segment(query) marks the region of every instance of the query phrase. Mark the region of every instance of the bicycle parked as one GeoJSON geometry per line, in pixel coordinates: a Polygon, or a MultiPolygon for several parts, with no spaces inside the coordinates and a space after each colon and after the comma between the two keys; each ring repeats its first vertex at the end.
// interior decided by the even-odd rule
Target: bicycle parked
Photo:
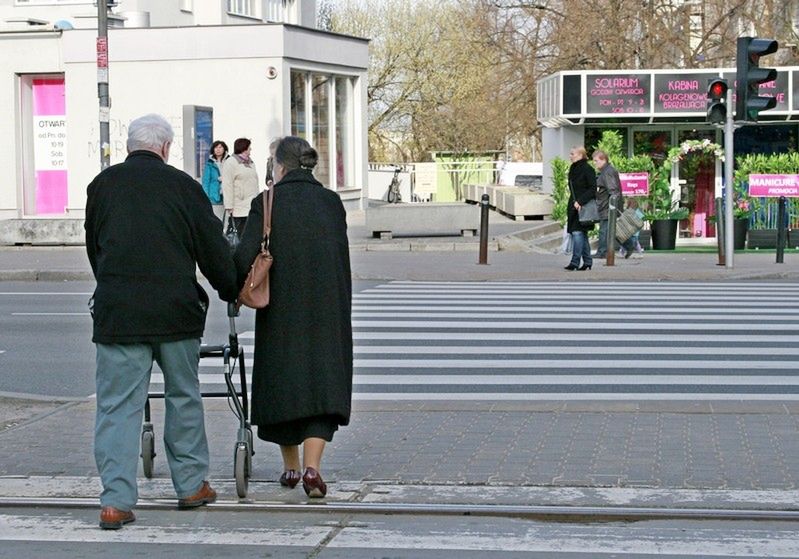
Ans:
{"type": "Polygon", "coordinates": [[[387,198],[388,203],[400,203],[401,201],[400,185],[401,181],[399,178],[399,174],[402,168],[396,165],[394,169],[394,174],[391,181],[388,189],[387,198]]]}

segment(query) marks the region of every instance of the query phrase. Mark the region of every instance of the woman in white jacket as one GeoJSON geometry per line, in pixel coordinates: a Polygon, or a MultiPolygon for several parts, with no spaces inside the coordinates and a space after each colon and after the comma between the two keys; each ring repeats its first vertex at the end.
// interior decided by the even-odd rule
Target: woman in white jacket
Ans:
{"type": "Polygon", "coordinates": [[[223,200],[226,213],[232,219],[239,234],[243,231],[250,209],[251,201],[260,191],[257,173],[255,165],[250,158],[251,148],[251,140],[244,138],[239,138],[234,141],[234,154],[226,160],[223,166],[222,173],[223,200]]]}

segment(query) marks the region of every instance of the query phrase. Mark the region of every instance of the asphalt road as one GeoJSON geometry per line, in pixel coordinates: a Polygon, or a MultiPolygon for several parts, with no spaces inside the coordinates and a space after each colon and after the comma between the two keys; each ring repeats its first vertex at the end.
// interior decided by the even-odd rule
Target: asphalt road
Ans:
{"type": "MultiPolygon", "coordinates": [[[[86,304],[94,288],[94,282],[69,281],[65,282],[0,282],[0,393],[25,394],[57,398],[84,398],[94,393],[95,348],[91,341],[92,325],[86,304]]],[[[207,283],[202,284],[211,297],[211,304],[208,314],[204,342],[212,344],[225,343],[228,338],[229,326],[226,305],[213,295],[213,291],[207,283]]],[[[254,310],[242,308],[236,322],[237,331],[252,331],[254,322],[254,310]]],[[[375,285],[375,281],[355,281],[352,286],[356,292],[375,285]]]]}
{"type": "MultiPolygon", "coordinates": [[[[600,283],[518,282],[355,282],[353,312],[355,347],[355,400],[465,400],[696,399],[799,399],[799,350],[795,349],[799,336],[799,287],[787,282],[611,282],[600,283]]],[[[94,393],[94,348],[91,342],[91,320],[85,305],[94,286],[88,282],[42,283],[0,283],[0,393],[31,394],[62,398],[82,398],[94,393]]],[[[224,303],[212,300],[204,342],[215,344],[227,341],[229,324],[224,303]]],[[[249,359],[252,355],[254,312],[245,308],[235,322],[249,359]]],[[[222,381],[215,363],[203,359],[200,379],[206,389],[222,381]]],[[[161,381],[157,368],[152,376],[155,389],[161,381]]]]}

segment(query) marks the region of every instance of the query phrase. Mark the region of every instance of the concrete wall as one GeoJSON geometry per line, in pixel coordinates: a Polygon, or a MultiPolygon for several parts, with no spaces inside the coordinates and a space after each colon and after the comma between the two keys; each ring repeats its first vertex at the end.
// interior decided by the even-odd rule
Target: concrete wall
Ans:
{"type": "MultiPolygon", "coordinates": [[[[151,26],[156,27],[259,23],[258,19],[227,14],[226,0],[194,0],[191,12],[181,10],[181,0],[118,0],[118,6],[112,13],[135,12],[140,11],[149,12],[151,26]]],[[[75,28],[96,28],[97,9],[93,0],[77,3],[59,4],[54,0],[45,5],[16,6],[15,0],[0,0],[0,27],[9,27],[4,21],[10,18],[21,18],[28,17],[53,22],[60,20],[71,20],[75,28]]],[[[285,9],[286,16],[283,22],[316,28],[316,0],[294,0],[285,9]]],[[[262,13],[265,19],[267,0],[262,0],[262,13]]]]}
{"type": "Polygon", "coordinates": [[[584,141],[584,126],[567,126],[559,128],[542,128],[543,160],[543,192],[551,193],[553,188],[551,163],[552,159],[559,157],[568,161],[569,152],[571,147],[583,145],[584,141]]]}
{"type": "MultiPolygon", "coordinates": [[[[366,143],[366,90],[368,57],[367,42],[286,25],[259,25],[142,29],[114,29],[109,31],[109,82],[111,102],[110,140],[112,164],[124,161],[128,122],[151,111],[162,114],[172,123],[176,134],[169,163],[181,169],[183,165],[182,110],[184,103],[214,107],[214,136],[232,145],[237,137],[249,137],[253,142],[253,157],[260,177],[264,176],[270,139],[290,133],[289,84],[290,69],[296,67],[355,77],[354,111],[356,118],[354,187],[340,194],[349,208],[361,208],[361,189],[366,183],[367,154],[366,143]],[[268,78],[268,67],[278,68],[277,77],[268,78]]],[[[64,73],[67,117],[68,217],[83,217],[86,186],[100,170],[95,30],[75,30],[62,32],[0,35],[0,103],[9,108],[0,118],[3,130],[20,131],[22,115],[19,110],[19,73],[64,73]]],[[[26,163],[19,134],[9,133],[0,136],[0,165],[7,171],[0,185],[0,219],[22,217],[22,176],[26,163]]]]}
{"type": "Polygon", "coordinates": [[[61,52],[61,34],[57,32],[13,35],[13,40],[0,42],[2,53],[0,57],[0,106],[5,107],[0,119],[4,133],[0,135],[0,164],[4,170],[3,176],[0,182],[0,219],[17,216],[22,204],[22,186],[24,166],[22,131],[17,121],[16,107],[20,106],[20,81],[17,74],[43,74],[60,72],[63,68],[61,52]]]}

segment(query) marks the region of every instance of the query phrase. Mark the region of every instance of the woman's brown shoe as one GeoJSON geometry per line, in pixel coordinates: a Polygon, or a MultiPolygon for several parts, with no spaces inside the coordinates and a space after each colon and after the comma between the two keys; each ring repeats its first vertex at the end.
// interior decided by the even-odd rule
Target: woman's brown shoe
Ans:
{"type": "Polygon", "coordinates": [[[317,470],[311,467],[306,467],[305,472],[302,477],[303,487],[307,495],[312,498],[322,498],[326,496],[327,491],[327,487],[321,476],[317,470]]]}
{"type": "Polygon", "coordinates": [[[302,478],[301,472],[291,469],[283,472],[279,480],[281,486],[290,488],[291,489],[295,488],[296,486],[302,478]]]}

